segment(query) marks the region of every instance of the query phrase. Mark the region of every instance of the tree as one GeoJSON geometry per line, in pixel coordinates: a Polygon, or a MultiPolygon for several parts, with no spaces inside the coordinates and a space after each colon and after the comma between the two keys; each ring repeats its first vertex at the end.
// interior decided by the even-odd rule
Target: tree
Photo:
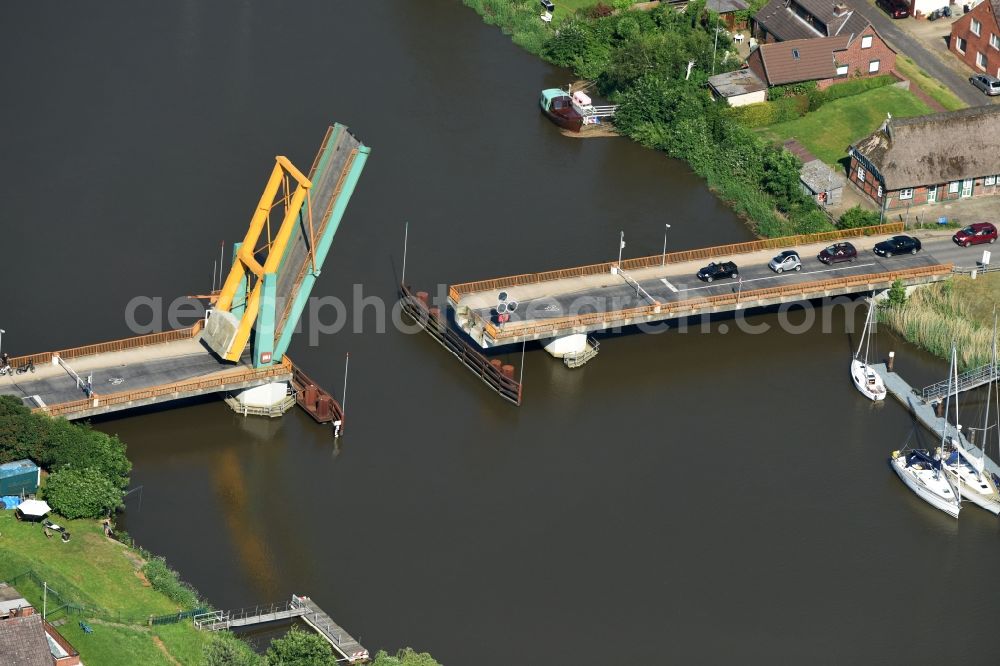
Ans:
{"type": "Polygon", "coordinates": [[[92,468],[98,470],[113,483],[122,489],[127,487],[131,470],[131,464],[126,455],[126,446],[115,436],[111,436],[84,425],[77,425],[61,419],[49,421],[48,444],[50,448],[49,462],[54,470],[92,468]]]}
{"type": "Polygon", "coordinates": [[[371,666],[441,666],[430,654],[424,653],[417,653],[411,648],[405,648],[393,656],[382,650],[377,653],[371,666]]]}
{"type": "Polygon", "coordinates": [[[887,307],[902,307],[907,302],[906,289],[904,283],[898,279],[893,282],[888,292],[887,301],[887,307]]]}
{"type": "Polygon", "coordinates": [[[204,646],[202,657],[202,666],[259,666],[263,665],[263,659],[253,651],[248,644],[236,636],[227,631],[221,631],[213,634],[211,641],[204,646]]]}
{"type": "Polygon", "coordinates": [[[54,511],[70,519],[81,518],[94,518],[106,515],[122,506],[122,491],[98,470],[93,468],[76,469],[72,468],[55,472],[48,477],[44,487],[44,497],[54,511]]]}
{"type": "Polygon", "coordinates": [[[328,642],[317,634],[310,632],[305,632],[293,627],[284,637],[272,640],[265,656],[266,663],[270,666],[335,666],[336,659],[328,642]]]}
{"type": "Polygon", "coordinates": [[[48,443],[48,418],[32,414],[15,396],[0,396],[0,463],[13,461],[18,459],[29,458],[40,464],[49,463],[48,443]]]}
{"type": "Polygon", "coordinates": [[[849,229],[877,225],[879,222],[879,213],[863,209],[859,206],[855,206],[842,214],[837,223],[837,227],[841,229],[849,229]]]}

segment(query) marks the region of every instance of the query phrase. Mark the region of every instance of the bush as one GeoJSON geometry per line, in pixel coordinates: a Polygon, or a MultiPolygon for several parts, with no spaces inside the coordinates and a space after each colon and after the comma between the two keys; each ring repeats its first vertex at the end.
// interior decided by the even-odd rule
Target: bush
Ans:
{"type": "Polygon", "coordinates": [[[726,115],[748,128],[757,128],[794,120],[804,115],[809,109],[809,99],[803,96],[795,96],[793,97],[786,97],[770,102],[765,102],[726,109],[726,115]]]}
{"type": "Polygon", "coordinates": [[[66,469],[55,472],[48,477],[44,487],[44,497],[53,510],[69,519],[84,518],[95,518],[107,515],[122,506],[122,490],[104,476],[100,471],[93,468],[84,469],[66,469]]]}
{"type": "Polygon", "coordinates": [[[131,470],[131,464],[126,455],[126,447],[118,438],[92,429],[87,425],[79,425],[61,419],[49,421],[48,437],[49,455],[47,461],[53,470],[91,468],[98,470],[107,478],[122,489],[127,487],[131,470]]]}
{"type": "Polygon", "coordinates": [[[147,557],[147,561],[141,569],[153,588],[163,594],[183,608],[195,608],[198,604],[198,596],[192,587],[181,581],[178,574],[167,565],[165,559],[161,557],[156,557],[144,552],[143,554],[147,557]]]}
{"type": "Polygon", "coordinates": [[[837,223],[838,229],[850,229],[878,225],[880,216],[877,212],[864,209],[859,206],[855,206],[842,214],[837,223]]]}
{"type": "Polygon", "coordinates": [[[382,650],[377,653],[371,666],[441,666],[430,654],[424,653],[417,653],[412,648],[407,648],[398,652],[394,657],[382,650]]]}
{"type": "Polygon", "coordinates": [[[611,16],[614,10],[612,7],[602,2],[598,2],[597,4],[591,7],[586,10],[586,17],[593,19],[611,16]]]}
{"type": "Polygon", "coordinates": [[[897,279],[893,283],[888,293],[887,302],[887,307],[901,307],[905,305],[907,299],[906,294],[906,288],[904,284],[901,280],[897,279]]]}
{"type": "Polygon", "coordinates": [[[204,646],[202,660],[202,666],[260,666],[263,662],[262,658],[254,652],[248,644],[228,631],[221,631],[213,634],[211,641],[204,646]]]}
{"type": "Polygon", "coordinates": [[[808,95],[809,93],[817,90],[817,81],[806,81],[792,84],[770,87],[767,92],[767,98],[772,101],[786,97],[793,96],[808,95]]]}
{"type": "Polygon", "coordinates": [[[303,631],[294,627],[283,637],[272,640],[265,656],[266,663],[272,666],[335,666],[337,662],[329,643],[317,634],[303,631]]]}
{"type": "Polygon", "coordinates": [[[897,82],[896,78],[890,75],[882,75],[874,77],[868,77],[858,78],[832,85],[824,91],[825,101],[831,101],[845,97],[856,95],[871,90],[887,86],[897,82]]]}

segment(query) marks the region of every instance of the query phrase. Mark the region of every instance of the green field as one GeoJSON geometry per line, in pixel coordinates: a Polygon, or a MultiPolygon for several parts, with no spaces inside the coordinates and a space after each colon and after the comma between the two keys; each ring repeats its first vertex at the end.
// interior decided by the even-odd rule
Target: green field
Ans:
{"type": "Polygon", "coordinates": [[[925,103],[908,91],[892,87],[884,87],[826,103],[817,110],[795,120],[770,126],[762,130],[766,136],[779,141],[795,138],[817,157],[828,164],[835,165],[846,156],[849,145],[876,130],[890,112],[893,117],[909,117],[932,112],[925,103]]]}
{"type": "MultiPolygon", "coordinates": [[[[177,612],[178,608],[171,600],[148,585],[140,571],[143,561],[132,550],[104,536],[100,524],[94,520],[66,520],[53,516],[52,520],[65,527],[73,535],[69,542],[62,542],[58,536],[47,538],[39,524],[23,523],[14,519],[12,511],[0,511],[0,580],[8,580],[31,569],[58,594],[48,596],[49,621],[68,620],[59,629],[79,652],[85,664],[175,664],[167,655],[184,664],[199,662],[201,652],[210,635],[198,631],[188,622],[150,628],[140,624],[126,626],[140,618],[177,612]],[[77,616],[67,616],[58,607],[59,596],[75,604],[99,607],[105,611],[110,622],[87,619],[94,632],[87,635],[79,628],[77,616]]],[[[19,592],[41,611],[43,605],[42,590],[29,579],[21,579],[15,585],[19,592]]]]}

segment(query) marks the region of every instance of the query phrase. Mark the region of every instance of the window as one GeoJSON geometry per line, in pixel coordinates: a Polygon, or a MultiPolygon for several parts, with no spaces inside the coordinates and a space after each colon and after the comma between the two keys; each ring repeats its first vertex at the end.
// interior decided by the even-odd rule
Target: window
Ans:
{"type": "Polygon", "coordinates": [[[964,54],[966,52],[967,44],[967,40],[963,38],[959,37],[960,38],[956,38],[956,44],[955,46],[957,51],[964,54]]]}
{"type": "Polygon", "coordinates": [[[948,192],[952,194],[958,193],[959,185],[959,181],[954,181],[949,183],[948,192]]]}
{"type": "Polygon", "coordinates": [[[877,197],[880,198],[882,197],[883,193],[883,189],[881,185],[879,185],[877,189],[877,197]]]}
{"type": "Polygon", "coordinates": [[[977,51],[976,54],[976,62],[977,66],[984,70],[986,69],[986,65],[987,63],[985,54],[977,51]]]}
{"type": "Polygon", "coordinates": [[[995,49],[1000,50],[1000,38],[998,35],[991,33],[989,43],[991,47],[995,49]]]}
{"type": "Polygon", "coordinates": [[[859,182],[865,182],[866,176],[866,172],[863,166],[859,165],[857,171],[857,177],[859,182]]]}
{"type": "Polygon", "coordinates": [[[977,36],[980,36],[981,32],[981,22],[974,18],[973,18],[971,22],[971,32],[977,36]]]}
{"type": "Polygon", "coordinates": [[[992,186],[996,184],[996,177],[995,175],[993,176],[986,176],[984,179],[984,185],[988,186],[992,186]]]}
{"type": "Polygon", "coordinates": [[[848,65],[838,65],[837,68],[836,73],[838,77],[843,76],[848,76],[848,65]]]}
{"type": "Polygon", "coordinates": [[[798,60],[800,57],[800,53],[798,49],[793,49],[792,52],[792,56],[794,60],[798,60]]]}
{"type": "Polygon", "coordinates": [[[880,67],[880,60],[872,60],[869,64],[869,73],[874,73],[879,71],[880,67]]]}
{"type": "Polygon", "coordinates": [[[913,190],[914,189],[910,188],[900,190],[899,195],[899,200],[905,200],[912,199],[913,195],[913,190]]]}
{"type": "Polygon", "coordinates": [[[862,37],[861,44],[861,49],[867,49],[872,47],[873,38],[870,34],[862,37]]]}

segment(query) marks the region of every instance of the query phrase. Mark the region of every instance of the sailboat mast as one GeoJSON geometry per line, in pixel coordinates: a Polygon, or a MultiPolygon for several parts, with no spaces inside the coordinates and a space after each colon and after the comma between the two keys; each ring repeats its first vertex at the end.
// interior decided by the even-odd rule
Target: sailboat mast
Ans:
{"type": "MultiPolygon", "coordinates": [[[[861,350],[865,346],[868,339],[870,322],[872,313],[873,298],[869,302],[869,308],[866,316],[862,338],[859,342],[858,350],[855,355],[856,359],[860,360],[861,350]]],[[[865,353],[865,362],[867,365],[867,347],[865,353]]]]}
{"type": "Polygon", "coordinates": [[[955,363],[956,353],[955,345],[952,346],[949,368],[948,384],[945,407],[943,414],[941,450],[942,458],[944,458],[948,421],[948,417],[951,401],[952,381],[953,377],[952,373],[952,369],[955,363]]]}
{"type": "Polygon", "coordinates": [[[994,314],[993,348],[992,346],[993,356],[992,361],[993,365],[990,372],[990,377],[987,383],[987,394],[985,403],[982,442],[982,447],[984,458],[986,454],[988,428],[989,426],[989,411],[992,394],[992,386],[996,376],[996,341],[997,319],[996,311],[994,314]]]}

